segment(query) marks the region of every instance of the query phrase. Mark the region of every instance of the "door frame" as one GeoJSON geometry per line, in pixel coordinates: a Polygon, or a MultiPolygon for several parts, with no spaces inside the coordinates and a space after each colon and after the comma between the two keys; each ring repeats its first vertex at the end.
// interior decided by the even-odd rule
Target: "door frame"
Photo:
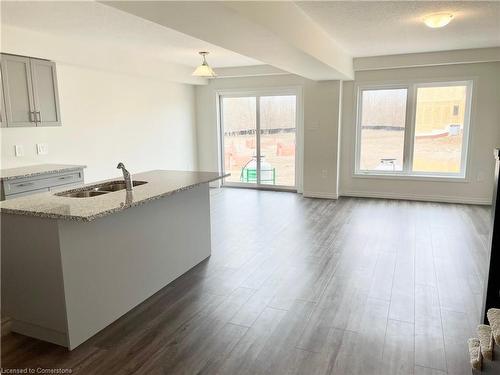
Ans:
{"type": "MultiPolygon", "coordinates": [[[[260,134],[258,130],[260,122],[260,102],[259,98],[263,96],[273,96],[294,95],[296,98],[296,114],[295,118],[296,130],[295,175],[295,186],[291,186],[260,184],[250,184],[222,181],[222,186],[256,189],[266,190],[303,192],[303,140],[304,136],[303,117],[303,98],[301,86],[290,86],[286,87],[279,87],[256,89],[231,89],[217,90],[216,93],[218,144],[218,164],[220,173],[224,173],[224,136],[222,116],[223,112],[222,99],[226,97],[256,97],[256,140],[257,154],[260,155],[260,134]]],[[[256,163],[260,164],[259,157],[256,163]]],[[[260,175],[260,168],[257,168],[258,172],[260,175]]]]}

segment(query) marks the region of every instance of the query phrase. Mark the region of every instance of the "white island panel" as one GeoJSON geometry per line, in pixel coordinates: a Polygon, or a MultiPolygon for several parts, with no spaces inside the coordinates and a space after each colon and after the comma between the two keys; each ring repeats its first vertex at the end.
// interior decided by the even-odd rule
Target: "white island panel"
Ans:
{"type": "Polygon", "coordinates": [[[33,216],[3,214],[3,229],[2,268],[10,270],[3,286],[7,292],[6,309],[13,321],[12,327],[20,333],[66,346],[71,350],[104,328],[209,256],[211,251],[210,226],[209,183],[202,183],[189,189],[88,222],[55,219],[33,216]],[[19,231],[8,231],[21,221],[25,240],[19,231]],[[29,273],[24,271],[28,263],[29,273]],[[52,230],[39,230],[44,227],[52,230]]]}
{"type": "Polygon", "coordinates": [[[203,184],[192,189],[180,192],[171,197],[133,208],[92,222],[82,223],[67,221],[60,221],[60,244],[66,303],[69,345],[70,349],[75,347],[102,329],[206,258],[210,255],[210,222],[209,189],[208,184],[203,184]]]}

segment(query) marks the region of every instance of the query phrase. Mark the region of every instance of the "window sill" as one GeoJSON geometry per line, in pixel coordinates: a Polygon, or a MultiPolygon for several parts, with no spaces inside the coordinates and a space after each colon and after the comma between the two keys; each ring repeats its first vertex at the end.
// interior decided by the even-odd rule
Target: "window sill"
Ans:
{"type": "Polygon", "coordinates": [[[460,176],[438,175],[429,175],[407,174],[391,174],[369,173],[355,173],[351,176],[354,178],[377,179],[400,180],[426,181],[433,182],[451,182],[468,183],[469,181],[467,177],[459,175],[460,176]]]}

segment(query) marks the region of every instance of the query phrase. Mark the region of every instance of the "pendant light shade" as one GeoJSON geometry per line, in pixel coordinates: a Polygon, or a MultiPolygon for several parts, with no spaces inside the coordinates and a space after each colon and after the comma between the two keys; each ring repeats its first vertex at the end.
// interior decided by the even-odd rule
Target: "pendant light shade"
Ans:
{"type": "Polygon", "coordinates": [[[445,26],[449,24],[453,18],[453,14],[449,13],[439,13],[435,14],[432,14],[424,18],[424,22],[428,27],[433,28],[440,28],[445,26]]]}
{"type": "Polygon", "coordinates": [[[206,56],[210,52],[199,52],[203,59],[202,64],[196,68],[194,72],[192,74],[193,76],[211,78],[215,78],[216,74],[213,69],[209,66],[206,60],[206,56]]]}

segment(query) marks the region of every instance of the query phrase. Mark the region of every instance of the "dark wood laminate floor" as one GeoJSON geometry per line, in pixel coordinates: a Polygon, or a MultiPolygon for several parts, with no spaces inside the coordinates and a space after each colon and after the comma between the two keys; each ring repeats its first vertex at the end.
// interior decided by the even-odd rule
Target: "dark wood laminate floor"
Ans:
{"type": "Polygon", "coordinates": [[[24,367],[70,368],[77,374],[351,374],[448,374],[453,375],[470,374],[466,343],[479,319],[483,278],[486,268],[486,249],[489,221],[488,207],[349,198],[342,198],[337,201],[305,199],[295,194],[232,189],[212,190],[212,256],[72,352],[59,347],[9,332],[7,323],[2,326],[2,364],[3,368],[24,367]]]}

